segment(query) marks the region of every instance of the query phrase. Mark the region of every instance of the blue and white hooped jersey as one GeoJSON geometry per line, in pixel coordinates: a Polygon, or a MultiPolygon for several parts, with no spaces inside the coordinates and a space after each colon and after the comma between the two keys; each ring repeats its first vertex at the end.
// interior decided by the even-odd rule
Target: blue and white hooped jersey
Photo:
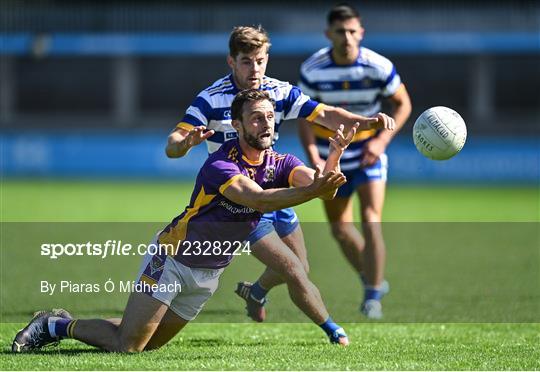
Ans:
{"type": "MultiPolygon", "coordinates": [[[[198,94],[196,98],[187,110],[183,120],[176,126],[189,130],[197,126],[205,126],[210,129],[216,133],[206,140],[209,154],[215,152],[224,142],[237,137],[237,133],[231,123],[231,105],[235,96],[240,91],[235,85],[231,74],[218,80],[209,87],[198,94]]],[[[280,123],[284,120],[295,119],[299,117],[305,118],[311,121],[315,118],[323,106],[306,95],[298,87],[286,82],[264,76],[260,89],[268,92],[270,97],[276,101],[275,118],[275,132],[274,141],[278,140],[280,123]]]]}
{"type": "MultiPolygon", "coordinates": [[[[341,107],[351,112],[368,117],[373,116],[381,110],[382,99],[394,95],[397,91],[401,84],[401,80],[392,62],[386,58],[369,49],[361,47],[356,61],[349,65],[337,65],[332,58],[332,49],[328,47],[316,52],[302,64],[299,86],[305,93],[325,104],[341,107]]],[[[376,135],[376,130],[358,132],[353,141],[341,158],[341,170],[349,170],[357,168],[361,155],[363,143],[368,139],[376,135]]],[[[326,158],[328,151],[328,137],[332,136],[332,132],[314,123],[313,128],[321,157],[326,158]]]]}

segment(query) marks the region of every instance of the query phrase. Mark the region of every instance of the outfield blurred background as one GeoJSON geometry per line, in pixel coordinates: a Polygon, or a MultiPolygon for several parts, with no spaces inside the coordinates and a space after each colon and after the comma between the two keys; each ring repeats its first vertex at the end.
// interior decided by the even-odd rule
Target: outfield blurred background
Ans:
{"type": "MultiPolygon", "coordinates": [[[[167,134],[179,120],[195,94],[229,71],[225,62],[228,34],[234,25],[261,24],[269,31],[273,44],[267,75],[294,82],[298,80],[298,68],[303,59],[327,43],[323,35],[326,13],[331,3],[322,1],[227,2],[119,1],[102,2],[42,1],[4,1],[0,4],[0,107],[2,175],[6,180],[15,177],[115,179],[131,178],[157,180],[175,178],[191,179],[206,155],[204,145],[193,151],[187,161],[170,160],[164,156],[163,149],[167,134]]],[[[486,184],[514,184],[538,186],[539,173],[540,103],[540,4],[532,1],[353,1],[363,16],[366,33],[364,44],[390,58],[407,86],[413,102],[413,112],[407,126],[389,148],[391,184],[439,182],[486,184]],[[410,133],[414,120],[424,109],[436,105],[450,106],[460,112],[468,124],[469,138],[463,151],[454,159],[443,163],[424,160],[414,149],[410,133]]],[[[304,155],[296,136],[296,125],[285,125],[277,150],[304,155]]]]}

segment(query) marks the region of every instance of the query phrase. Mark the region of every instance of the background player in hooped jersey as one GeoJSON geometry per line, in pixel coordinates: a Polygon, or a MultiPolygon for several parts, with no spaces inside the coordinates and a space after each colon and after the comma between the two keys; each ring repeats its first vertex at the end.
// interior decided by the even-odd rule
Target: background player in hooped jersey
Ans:
{"type": "MultiPolygon", "coordinates": [[[[165,344],[181,330],[190,320],[194,319],[217,288],[220,275],[233,258],[232,251],[227,252],[228,247],[241,243],[258,224],[263,212],[271,211],[300,204],[316,197],[332,199],[338,188],[347,181],[339,169],[339,159],[356,132],[354,126],[345,138],[339,128],[332,140],[330,158],[323,171],[310,169],[294,156],[278,154],[271,149],[275,118],[274,103],[266,92],[252,89],[239,92],[231,107],[233,124],[239,134],[238,139],[227,142],[209,157],[199,172],[188,207],[156,236],[154,243],[166,249],[145,256],[138,275],[138,284],[146,284],[143,291],[132,292],[122,318],[109,320],[97,319],[74,319],[64,310],[49,312],[41,311],[16,335],[12,345],[12,352],[25,352],[37,349],[63,338],[73,338],[108,351],[123,352],[138,352],[157,348],[165,344]],[[203,247],[209,243],[209,254],[197,253],[196,243],[203,247]]],[[[343,329],[333,322],[323,303],[318,290],[309,280],[305,271],[288,274],[295,276],[294,280],[301,282],[310,300],[304,312],[326,332],[331,342],[345,346],[349,341],[343,329]]],[[[268,251],[278,261],[287,261],[287,256],[296,257],[289,249],[268,251]]],[[[301,305],[293,295],[293,300],[301,305]]]]}
{"type": "MultiPolygon", "coordinates": [[[[175,130],[169,136],[166,152],[169,157],[182,157],[191,147],[206,141],[209,153],[213,153],[224,142],[235,138],[237,134],[231,125],[230,106],[234,96],[239,90],[252,88],[266,91],[276,103],[276,127],[273,141],[277,140],[279,128],[283,120],[294,119],[301,117],[309,121],[318,123],[334,131],[343,123],[347,129],[358,122],[360,131],[375,128],[393,128],[395,123],[392,118],[380,113],[369,118],[354,114],[340,108],[321,104],[312,100],[297,87],[285,82],[265,76],[270,42],[267,33],[260,27],[243,26],[234,28],[229,38],[229,54],[227,61],[233,73],[218,80],[208,88],[200,92],[175,130]]],[[[266,270],[254,284],[247,282],[239,282],[236,292],[246,301],[248,314],[254,320],[263,321],[266,315],[264,307],[267,292],[273,287],[284,282],[284,278],[268,266],[274,260],[267,254],[273,249],[280,249],[286,245],[294,252],[307,272],[308,266],[303,237],[295,211],[289,208],[265,214],[258,226],[249,238],[254,255],[267,265],[266,270]]],[[[282,262],[282,270],[288,264],[293,268],[295,263],[282,262]]],[[[287,282],[290,293],[294,284],[287,282]]]]}
{"type": "MultiPolygon", "coordinates": [[[[327,104],[336,105],[358,114],[370,116],[381,110],[381,100],[388,100],[392,107],[392,115],[396,124],[396,131],[378,130],[358,132],[342,158],[341,167],[348,179],[347,184],[340,188],[336,198],[330,202],[324,202],[326,213],[331,224],[333,234],[349,262],[359,274],[364,285],[364,298],[360,309],[368,318],[377,319],[382,317],[381,297],[390,289],[384,277],[386,251],[380,224],[382,217],[387,171],[386,147],[408,118],[411,111],[410,98],[392,62],[371,50],[360,46],[364,32],[358,12],[349,5],[337,5],[328,12],[326,36],[332,43],[332,48],[323,48],[307,59],[301,66],[301,80],[299,85],[306,94],[327,104]],[[356,191],[360,200],[363,237],[353,224],[353,208],[352,197],[356,191]]],[[[326,157],[329,131],[320,126],[301,121],[299,127],[300,135],[311,164],[323,164],[326,157]]]]}

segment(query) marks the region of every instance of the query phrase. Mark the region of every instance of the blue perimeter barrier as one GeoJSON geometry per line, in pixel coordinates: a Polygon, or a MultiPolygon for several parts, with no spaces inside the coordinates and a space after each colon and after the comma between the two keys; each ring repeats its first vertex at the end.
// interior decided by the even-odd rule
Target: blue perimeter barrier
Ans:
{"type": "MultiPolygon", "coordinates": [[[[0,55],[22,56],[26,55],[55,56],[123,56],[127,55],[150,56],[227,55],[228,33],[187,33],[53,33],[49,34],[7,33],[0,34],[0,55]]],[[[384,53],[395,54],[468,54],[491,53],[497,54],[518,53],[540,54],[540,31],[536,32],[437,32],[379,33],[367,34],[363,42],[365,46],[384,53]]],[[[328,42],[322,34],[306,33],[282,33],[276,32],[271,34],[273,55],[307,55],[320,48],[327,46],[328,42]]]]}
{"type": "MultiPolygon", "coordinates": [[[[52,177],[98,179],[102,178],[127,179],[139,178],[160,179],[193,179],[207,156],[206,145],[201,145],[191,150],[187,157],[182,159],[168,159],[164,152],[167,133],[152,132],[129,135],[104,133],[81,133],[77,134],[55,133],[40,134],[10,133],[0,133],[1,177],[52,177]]],[[[400,135],[390,146],[387,151],[390,161],[389,182],[440,182],[540,184],[540,138],[469,138],[461,153],[448,161],[434,161],[426,159],[416,151],[412,139],[407,135],[400,135]]],[[[296,136],[282,136],[276,146],[276,151],[292,153],[305,160],[304,152],[296,136]]]]}

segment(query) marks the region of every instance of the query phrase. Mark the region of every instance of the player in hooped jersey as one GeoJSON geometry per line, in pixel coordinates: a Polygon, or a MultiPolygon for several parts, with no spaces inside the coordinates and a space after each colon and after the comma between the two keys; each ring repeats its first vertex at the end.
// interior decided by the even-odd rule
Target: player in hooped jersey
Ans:
{"type": "MultiPolygon", "coordinates": [[[[232,104],[232,123],[239,137],[224,144],[208,158],[198,175],[191,199],[186,209],[160,232],[154,240],[166,249],[146,254],[138,275],[138,284],[143,291],[132,291],[122,319],[74,319],[65,310],[38,312],[28,325],[17,334],[12,345],[12,352],[25,352],[37,349],[64,338],[72,338],[108,351],[121,352],[137,352],[158,348],[165,344],[181,330],[190,320],[194,319],[217,288],[219,277],[234,256],[225,253],[226,243],[243,242],[256,227],[263,213],[300,204],[317,197],[332,199],[338,188],[347,181],[339,169],[339,159],[355,134],[356,126],[344,137],[341,127],[331,140],[330,158],[322,171],[310,169],[294,156],[278,154],[271,149],[275,120],[274,103],[264,91],[253,89],[240,92],[232,104]],[[212,248],[207,256],[190,249],[198,242],[203,246],[208,242],[212,248]]],[[[310,298],[309,307],[302,310],[326,332],[331,342],[345,346],[349,343],[345,331],[331,319],[323,303],[318,290],[309,280],[305,272],[297,272],[292,280],[304,281],[310,298]]],[[[286,260],[293,252],[274,250],[268,253],[286,260]]],[[[293,297],[300,307],[300,302],[293,297]]]]}
{"type": "MultiPolygon", "coordinates": [[[[236,132],[231,125],[230,106],[234,96],[239,90],[253,88],[267,92],[276,102],[276,128],[273,140],[277,140],[279,128],[283,120],[301,118],[323,125],[334,132],[341,123],[347,128],[359,122],[359,131],[384,128],[393,129],[394,125],[393,119],[380,113],[369,118],[351,113],[343,109],[318,103],[307,96],[297,87],[285,82],[265,76],[270,42],[267,34],[262,28],[240,26],[233,29],[229,41],[229,55],[226,60],[231,68],[232,73],[218,80],[208,88],[199,93],[181,121],[169,137],[166,152],[169,157],[183,157],[191,147],[206,141],[209,153],[213,153],[223,142],[236,138],[236,132]]],[[[249,239],[254,255],[268,267],[255,283],[244,282],[238,283],[236,293],[246,300],[248,315],[254,320],[263,321],[266,313],[264,307],[267,292],[275,286],[284,282],[282,272],[288,267],[296,268],[297,261],[291,262],[280,262],[267,252],[273,250],[290,249],[295,253],[307,273],[308,267],[303,237],[295,211],[289,208],[275,211],[265,214],[256,229],[250,234],[249,239]]],[[[294,288],[295,283],[285,281],[292,296],[303,288],[294,288]]],[[[298,296],[307,301],[307,296],[298,296]]],[[[307,307],[307,302],[299,308],[307,307]]]]}
{"type": "MultiPolygon", "coordinates": [[[[397,131],[371,130],[358,133],[342,158],[341,168],[348,178],[348,183],[339,189],[336,199],[323,203],[334,235],[347,259],[360,276],[364,286],[364,296],[360,311],[369,318],[377,319],[382,317],[381,297],[390,289],[384,278],[384,272],[386,251],[380,224],[382,217],[387,169],[386,147],[397,131]],[[355,192],[360,196],[363,238],[353,223],[353,207],[352,198],[355,192]]],[[[302,64],[300,87],[309,95],[325,103],[340,106],[358,114],[370,116],[381,110],[382,99],[390,102],[398,131],[404,125],[411,112],[410,98],[392,62],[371,50],[359,45],[364,33],[359,14],[354,8],[343,4],[333,7],[328,14],[326,35],[332,43],[332,48],[324,48],[315,53],[302,64]]],[[[330,132],[325,128],[300,120],[300,135],[311,164],[323,164],[327,154],[327,137],[330,132]]]]}

